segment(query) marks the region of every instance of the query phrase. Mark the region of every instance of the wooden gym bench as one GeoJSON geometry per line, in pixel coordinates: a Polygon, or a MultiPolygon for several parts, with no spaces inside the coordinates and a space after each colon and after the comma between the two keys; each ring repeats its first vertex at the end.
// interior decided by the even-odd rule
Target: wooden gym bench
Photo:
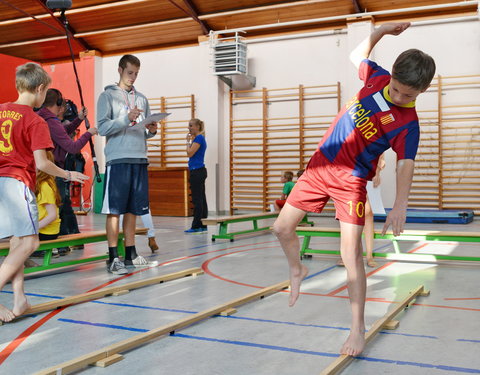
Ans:
{"type": "MultiPolygon", "coordinates": [[[[54,240],[40,241],[40,245],[36,251],[45,251],[42,266],[25,268],[25,273],[29,273],[85,263],[106,259],[108,258],[106,251],[99,255],[87,258],[73,259],[51,263],[52,253],[52,249],[56,248],[80,245],[107,241],[107,236],[106,231],[92,231],[86,232],[61,236],[54,240]]],[[[119,232],[118,250],[120,256],[125,254],[124,241],[123,242],[124,236],[122,231],[119,232]]],[[[0,242],[0,256],[7,256],[9,251],[10,242],[0,242]]],[[[135,233],[141,235],[147,234],[147,228],[138,228],[135,233]]]]}
{"type": "MultiPolygon", "coordinates": [[[[262,212],[262,213],[238,215],[223,217],[202,219],[202,223],[205,225],[215,225],[219,224],[218,235],[212,235],[212,241],[219,239],[229,239],[232,243],[234,240],[234,236],[238,235],[270,230],[270,226],[258,227],[258,221],[278,217],[279,212],[262,212]],[[241,222],[246,222],[249,221],[253,223],[253,227],[252,229],[228,233],[228,225],[231,224],[241,222]]],[[[307,215],[305,215],[301,222],[301,223],[313,226],[314,222],[308,221],[307,215]]]]}
{"type": "MultiPolygon", "coordinates": [[[[435,261],[442,260],[465,261],[480,261],[480,257],[447,255],[439,254],[429,254],[401,253],[397,241],[418,241],[459,242],[471,242],[473,243],[480,242],[480,232],[431,231],[427,230],[406,230],[400,235],[395,237],[391,231],[383,235],[377,229],[374,233],[374,239],[384,239],[393,241],[394,253],[383,253],[373,252],[374,257],[383,257],[392,260],[415,261],[435,261]]],[[[297,227],[295,232],[299,235],[304,237],[299,255],[302,257],[312,254],[331,254],[340,255],[340,252],[335,250],[318,250],[309,248],[311,237],[340,237],[340,228],[318,227],[297,227]]]]}

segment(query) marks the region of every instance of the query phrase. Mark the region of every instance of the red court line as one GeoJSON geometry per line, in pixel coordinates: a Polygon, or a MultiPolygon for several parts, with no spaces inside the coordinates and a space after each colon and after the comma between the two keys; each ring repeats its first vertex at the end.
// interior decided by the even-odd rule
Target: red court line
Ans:
{"type": "MultiPolygon", "coordinates": [[[[276,246],[266,247],[236,251],[219,255],[206,261],[202,265],[202,270],[209,275],[220,280],[238,285],[256,288],[263,288],[266,286],[259,286],[240,282],[230,279],[225,278],[214,273],[208,268],[211,262],[218,259],[232,254],[254,250],[260,250],[268,248],[275,248],[276,246]]],[[[414,305],[420,306],[467,311],[480,311],[480,309],[453,306],[437,305],[414,303],[414,305]]],[[[350,298],[347,296],[343,296],[326,294],[307,292],[300,292],[300,295],[304,295],[324,297],[328,297],[346,299],[350,298]]],[[[397,301],[386,300],[385,298],[372,297],[374,298],[366,298],[366,302],[376,302],[392,304],[397,303],[397,301]]],[[[367,274],[367,276],[370,276],[389,265],[396,263],[397,262],[391,262],[367,274]]],[[[408,252],[410,253],[416,251],[429,244],[424,244],[408,252]]],[[[289,290],[283,290],[284,293],[289,293],[289,290]]]]}
{"type": "MultiPolygon", "coordinates": [[[[375,274],[389,266],[396,263],[397,262],[390,262],[366,274],[367,278],[375,274]]],[[[327,294],[329,296],[333,296],[344,290],[349,286],[345,285],[327,294]]],[[[428,245],[428,243],[424,243],[416,248],[409,251],[406,253],[413,253],[428,245]]]]}
{"type": "Polygon", "coordinates": [[[244,283],[225,278],[214,273],[209,269],[209,264],[213,261],[225,256],[232,254],[250,251],[255,250],[261,250],[269,248],[278,248],[278,246],[271,246],[269,247],[265,247],[252,249],[238,250],[240,251],[231,252],[217,256],[206,261],[202,264],[202,268],[205,273],[213,277],[221,280],[227,282],[232,283],[238,285],[256,288],[260,289],[265,287],[263,286],[259,286],[251,284],[244,283]]]}
{"type": "Polygon", "coordinates": [[[463,300],[480,300],[480,297],[475,297],[471,298],[444,298],[444,300],[460,300],[458,301],[463,300]]]}
{"type": "MultiPolygon", "coordinates": [[[[29,327],[7,345],[0,353],[0,365],[30,336],[39,328],[53,317],[67,308],[72,305],[68,305],[56,310],[52,311],[29,327]]],[[[233,248],[224,248],[226,249],[213,250],[174,259],[164,262],[155,267],[158,267],[191,258],[212,253],[229,250],[233,248]]],[[[87,291],[88,292],[92,292],[110,285],[138,273],[148,270],[148,268],[133,272],[124,276],[119,277],[101,285],[87,291]]],[[[252,246],[252,243],[247,245],[234,246],[233,249],[249,246],[252,246]]],[[[275,242],[276,241],[267,241],[258,244],[263,244],[275,242]]]]}

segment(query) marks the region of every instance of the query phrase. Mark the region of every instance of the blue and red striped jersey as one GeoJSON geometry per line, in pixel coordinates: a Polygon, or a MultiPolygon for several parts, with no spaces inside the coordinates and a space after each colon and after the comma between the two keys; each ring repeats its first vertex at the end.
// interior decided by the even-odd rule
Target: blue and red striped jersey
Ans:
{"type": "Polygon", "coordinates": [[[391,147],[397,153],[397,159],[415,159],[419,142],[419,125],[414,101],[402,107],[393,104],[389,95],[388,87],[391,77],[390,73],[372,61],[366,59],[360,64],[359,76],[364,83],[363,88],[340,111],[323,137],[316,152],[320,151],[333,163],[343,169],[350,171],[352,175],[370,180],[374,177],[378,159],[383,152],[391,147]]]}

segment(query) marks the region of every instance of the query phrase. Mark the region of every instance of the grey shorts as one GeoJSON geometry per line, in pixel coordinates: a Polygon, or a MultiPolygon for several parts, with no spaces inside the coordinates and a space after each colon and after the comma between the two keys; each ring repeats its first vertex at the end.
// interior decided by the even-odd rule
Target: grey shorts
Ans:
{"type": "Polygon", "coordinates": [[[38,211],[35,194],[22,182],[13,178],[7,177],[0,177],[0,239],[12,236],[20,237],[38,234],[38,211]]]}

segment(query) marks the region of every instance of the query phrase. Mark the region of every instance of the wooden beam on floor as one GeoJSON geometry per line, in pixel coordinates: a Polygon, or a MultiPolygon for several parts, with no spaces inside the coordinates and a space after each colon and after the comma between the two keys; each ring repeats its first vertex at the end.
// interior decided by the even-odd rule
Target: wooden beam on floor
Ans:
{"type": "Polygon", "coordinates": [[[132,337],[79,357],[55,366],[37,372],[36,375],[55,375],[68,374],[79,370],[89,365],[94,365],[98,362],[103,364],[105,359],[115,355],[138,347],[156,338],[174,333],[175,331],[191,325],[195,323],[221,313],[227,309],[236,307],[257,299],[276,293],[289,287],[289,280],[284,281],[256,291],[244,296],[230,301],[209,309],[205,310],[144,333],[138,334],[132,337]]]}
{"type": "MultiPolygon", "coordinates": [[[[403,301],[399,302],[395,308],[385,314],[382,318],[378,319],[368,331],[365,336],[366,344],[368,344],[378,332],[384,328],[390,321],[410,304],[417,296],[428,295],[428,291],[424,290],[424,286],[418,286],[415,290],[411,291],[407,297],[403,301]]],[[[322,371],[320,375],[332,375],[340,373],[355,357],[347,355],[341,355],[335,360],[329,366],[322,371]]]]}
{"type": "Polygon", "coordinates": [[[173,280],[189,276],[203,274],[203,270],[200,268],[192,268],[164,275],[156,276],[151,278],[140,280],[117,286],[110,287],[69,297],[59,300],[50,301],[45,303],[34,305],[24,313],[24,315],[41,313],[53,310],[64,306],[81,303],[111,295],[121,295],[131,290],[140,288],[146,286],[173,280]]]}

